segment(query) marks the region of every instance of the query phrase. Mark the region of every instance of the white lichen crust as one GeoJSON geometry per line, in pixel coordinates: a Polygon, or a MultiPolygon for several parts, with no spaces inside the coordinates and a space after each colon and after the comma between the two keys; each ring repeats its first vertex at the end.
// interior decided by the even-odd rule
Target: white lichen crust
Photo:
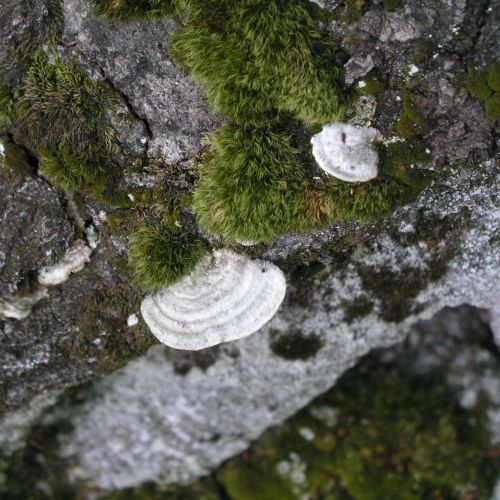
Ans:
{"type": "Polygon", "coordinates": [[[255,260],[228,250],[219,250],[204,258],[190,275],[173,285],[145,298],[141,306],[142,316],[154,335],[163,343],[173,348],[187,350],[198,350],[222,343],[243,338],[257,331],[273,317],[284,298],[286,289],[286,281],[281,269],[268,262],[255,260]]]}
{"type": "Polygon", "coordinates": [[[329,174],[347,182],[364,182],[374,179],[378,174],[379,155],[372,142],[381,139],[381,134],[377,129],[357,126],[341,123],[332,123],[324,126],[322,131],[312,137],[311,141],[313,154],[318,165],[329,174]]]}
{"type": "Polygon", "coordinates": [[[90,256],[92,253],[92,249],[81,240],[76,240],[59,261],[53,265],[44,267],[38,271],[38,280],[41,285],[50,286],[58,285],[66,281],[71,273],[75,273],[81,271],[90,260],[90,256]]]}

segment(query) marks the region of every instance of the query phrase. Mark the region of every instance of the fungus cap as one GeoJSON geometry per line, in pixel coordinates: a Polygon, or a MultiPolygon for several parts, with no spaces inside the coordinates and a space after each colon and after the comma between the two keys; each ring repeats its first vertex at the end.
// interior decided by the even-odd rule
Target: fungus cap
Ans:
{"type": "Polygon", "coordinates": [[[163,343],[173,348],[187,350],[199,350],[222,343],[246,337],[258,330],[274,316],[285,296],[286,282],[284,275],[278,267],[266,261],[255,260],[228,250],[221,250],[206,256],[200,261],[191,274],[177,283],[151,295],[146,296],[141,305],[142,316],[154,335],[163,343]]]}
{"type": "Polygon", "coordinates": [[[374,179],[378,174],[378,166],[379,158],[378,153],[373,144],[374,140],[381,140],[381,133],[376,129],[350,125],[343,123],[332,123],[324,126],[322,131],[311,138],[313,154],[318,165],[327,173],[347,182],[364,182],[374,179]]]}

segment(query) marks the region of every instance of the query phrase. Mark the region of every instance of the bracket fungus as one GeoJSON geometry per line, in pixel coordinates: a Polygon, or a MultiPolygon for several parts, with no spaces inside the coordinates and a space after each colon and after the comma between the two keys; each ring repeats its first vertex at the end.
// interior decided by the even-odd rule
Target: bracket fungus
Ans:
{"type": "Polygon", "coordinates": [[[381,133],[376,129],[350,125],[343,123],[332,123],[324,126],[321,132],[313,136],[311,140],[313,154],[318,165],[329,174],[347,182],[364,182],[374,179],[378,174],[379,155],[372,142],[382,139],[381,133]]]}
{"type": "Polygon", "coordinates": [[[44,267],[38,272],[38,281],[41,285],[50,286],[55,286],[64,283],[68,278],[71,273],[82,271],[86,263],[90,262],[90,256],[93,250],[81,240],[76,240],[70,248],[66,252],[59,261],[53,265],[44,267]]]}
{"type": "Polygon", "coordinates": [[[179,282],[164,289],[155,294],[146,296],[141,305],[142,316],[154,335],[163,343],[173,348],[187,350],[199,350],[222,343],[246,337],[258,330],[274,316],[285,296],[286,282],[284,275],[278,267],[266,261],[255,260],[228,250],[220,250],[204,257],[197,265],[192,273],[179,282]]]}

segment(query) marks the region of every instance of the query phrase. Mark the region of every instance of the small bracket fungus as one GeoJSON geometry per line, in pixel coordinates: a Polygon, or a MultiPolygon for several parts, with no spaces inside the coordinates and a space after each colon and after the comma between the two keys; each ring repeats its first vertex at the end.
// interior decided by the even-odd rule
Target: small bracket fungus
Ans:
{"type": "Polygon", "coordinates": [[[258,330],[273,317],[284,298],[286,289],[286,281],[281,269],[268,262],[255,260],[228,250],[220,250],[203,258],[197,265],[192,273],[177,283],[155,294],[146,296],[141,305],[142,316],[154,335],[164,344],[177,349],[198,350],[222,343],[246,337],[258,330]]]}
{"type": "Polygon", "coordinates": [[[71,273],[82,271],[86,263],[90,262],[90,256],[93,250],[81,240],[76,240],[59,261],[53,265],[44,267],[38,272],[38,280],[41,285],[49,286],[53,286],[61,284],[66,281],[71,273]]]}
{"type": "Polygon", "coordinates": [[[378,153],[372,144],[376,140],[381,140],[382,136],[377,129],[355,126],[343,123],[332,123],[324,126],[322,131],[311,138],[312,151],[316,161],[321,168],[329,174],[348,182],[364,182],[374,179],[378,174],[378,164],[379,160],[378,153]]]}

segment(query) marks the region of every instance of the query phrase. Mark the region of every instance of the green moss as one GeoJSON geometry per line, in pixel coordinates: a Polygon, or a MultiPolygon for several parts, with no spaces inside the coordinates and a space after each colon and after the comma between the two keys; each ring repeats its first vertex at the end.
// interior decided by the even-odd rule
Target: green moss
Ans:
{"type": "Polygon", "coordinates": [[[486,116],[491,120],[500,120],[500,93],[496,93],[488,98],[485,102],[485,108],[486,116]]]}
{"type": "Polygon", "coordinates": [[[484,100],[491,96],[493,92],[488,83],[486,76],[478,71],[473,67],[469,67],[467,72],[466,87],[469,92],[475,97],[484,100]]]}
{"type": "Polygon", "coordinates": [[[453,394],[449,392],[441,377],[408,379],[389,367],[374,363],[373,359],[367,359],[362,365],[344,375],[337,387],[313,403],[313,408],[329,408],[337,414],[337,422],[334,426],[311,417],[308,410],[304,410],[277,430],[270,431],[242,456],[228,462],[216,475],[231,499],[247,499],[318,498],[364,500],[401,500],[477,498],[486,500],[492,492],[498,458],[487,456],[490,444],[484,418],[477,412],[465,412],[458,407],[453,394]],[[292,474],[294,464],[303,463],[302,474],[292,474]],[[305,428],[311,432],[312,439],[307,441],[301,435],[305,428]]]}
{"type": "Polygon", "coordinates": [[[201,178],[194,194],[193,206],[197,213],[199,223],[207,231],[221,235],[228,241],[238,241],[269,242],[289,231],[294,223],[297,206],[296,201],[304,175],[297,150],[292,147],[289,135],[271,127],[257,127],[228,125],[210,136],[211,157],[200,170],[201,178]]]}
{"type": "Polygon", "coordinates": [[[368,75],[365,77],[363,77],[361,81],[364,82],[364,86],[360,87],[358,81],[358,85],[356,86],[356,90],[358,94],[366,95],[370,95],[376,97],[378,97],[384,93],[385,87],[383,83],[373,75],[368,75]]]}
{"type": "Polygon", "coordinates": [[[402,100],[401,113],[396,124],[396,131],[399,136],[405,138],[409,138],[418,136],[422,136],[429,132],[430,126],[427,120],[420,111],[415,104],[415,100],[411,93],[407,90],[404,91],[402,100]]]}
{"type": "Polygon", "coordinates": [[[8,127],[10,124],[15,111],[17,101],[19,97],[19,88],[5,84],[0,83],[0,127],[8,127]]]}
{"type": "Polygon", "coordinates": [[[188,0],[188,15],[186,23],[174,40],[171,49],[177,60],[192,72],[195,78],[206,87],[209,98],[216,110],[244,123],[268,122],[276,118],[278,113],[288,113],[307,123],[322,123],[341,120],[344,110],[344,100],[341,79],[341,70],[335,59],[334,44],[317,30],[313,16],[316,10],[307,0],[292,0],[285,2],[278,0],[241,0],[237,2],[226,0],[188,0]]]}
{"type": "Polygon", "coordinates": [[[83,160],[73,155],[60,151],[59,152],[42,149],[40,152],[40,163],[39,174],[43,176],[56,186],[66,191],[71,192],[87,186],[92,186],[96,184],[103,178],[104,170],[102,166],[93,162],[83,160]]]}
{"type": "Polygon", "coordinates": [[[106,117],[112,104],[112,95],[105,82],[91,80],[85,72],[74,63],[63,64],[57,61],[51,65],[46,54],[39,52],[35,57],[28,71],[16,111],[21,125],[25,130],[31,142],[38,148],[42,147],[63,150],[84,160],[94,161],[108,155],[114,150],[115,133],[106,117]]]}
{"type": "Polygon", "coordinates": [[[342,308],[344,311],[344,320],[348,323],[352,323],[353,321],[368,315],[373,311],[374,303],[365,295],[361,295],[350,301],[342,301],[342,308]]]}
{"type": "Polygon", "coordinates": [[[140,227],[131,233],[129,241],[129,263],[133,271],[136,282],[145,290],[151,292],[179,281],[182,277],[191,272],[206,250],[205,244],[200,240],[185,232],[180,229],[170,227],[164,224],[153,227],[140,227]]]}
{"type": "Polygon", "coordinates": [[[98,14],[122,21],[150,19],[154,19],[175,13],[177,1],[173,0],[92,0],[95,9],[98,14]]]}
{"type": "Polygon", "coordinates": [[[473,96],[484,101],[486,116],[492,121],[500,119],[500,63],[496,61],[487,64],[486,72],[482,73],[478,71],[473,67],[469,67],[466,82],[466,88],[473,96]]]}
{"type": "MultiPolygon", "coordinates": [[[[13,36],[14,44],[10,45],[7,42],[7,50],[11,47],[11,51],[7,57],[0,57],[0,73],[5,80],[9,82],[19,82],[24,74],[31,64],[33,57],[40,48],[46,46],[55,47],[61,36],[64,24],[64,19],[63,4],[62,0],[44,0],[43,11],[39,11],[36,24],[32,18],[31,22],[23,22],[23,30],[19,31],[13,36]]],[[[21,4],[21,9],[27,12],[35,7],[32,2],[21,4]]],[[[24,18],[23,13],[20,18],[24,18]]]]}
{"type": "Polygon", "coordinates": [[[487,69],[487,83],[490,88],[495,92],[500,92],[500,62],[495,61],[488,64],[487,69]]]}
{"type": "Polygon", "coordinates": [[[278,356],[288,360],[306,360],[316,355],[323,345],[323,342],[319,336],[314,334],[303,335],[301,331],[292,329],[284,334],[279,334],[277,331],[272,334],[270,346],[272,351],[278,356]]]}
{"type": "Polygon", "coordinates": [[[426,61],[430,56],[434,47],[433,43],[427,39],[421,39],[418,43],[417,48],[412,58],[412,62],[415,64],[420,64],[426,61]]]}
{"type": "Polygon", "coordinates": [[[211,478],[199,480],[191,486],[185,487],[181,487],[173,486],[163,489],[151,483],[142,485],[136,488],[123,490],[114,492],[108,495],[100,496],[103,500],[221,500],[220,492],[215,482],[211,478]]]}
{"type": "Polygon", "coordinates": [[[398,8],[403,4],[403,0],[383,0],[383,5],[384,9],[388,11],[392,11],[398,8]]]}
{"type": "Polygon", "coordinates": [[[342,14],[342,18],[344,21],[349,23],[357,21],[362,17],[364,10],[365,0],[345,0],[344,4],[344,9],[342,14]]]}

